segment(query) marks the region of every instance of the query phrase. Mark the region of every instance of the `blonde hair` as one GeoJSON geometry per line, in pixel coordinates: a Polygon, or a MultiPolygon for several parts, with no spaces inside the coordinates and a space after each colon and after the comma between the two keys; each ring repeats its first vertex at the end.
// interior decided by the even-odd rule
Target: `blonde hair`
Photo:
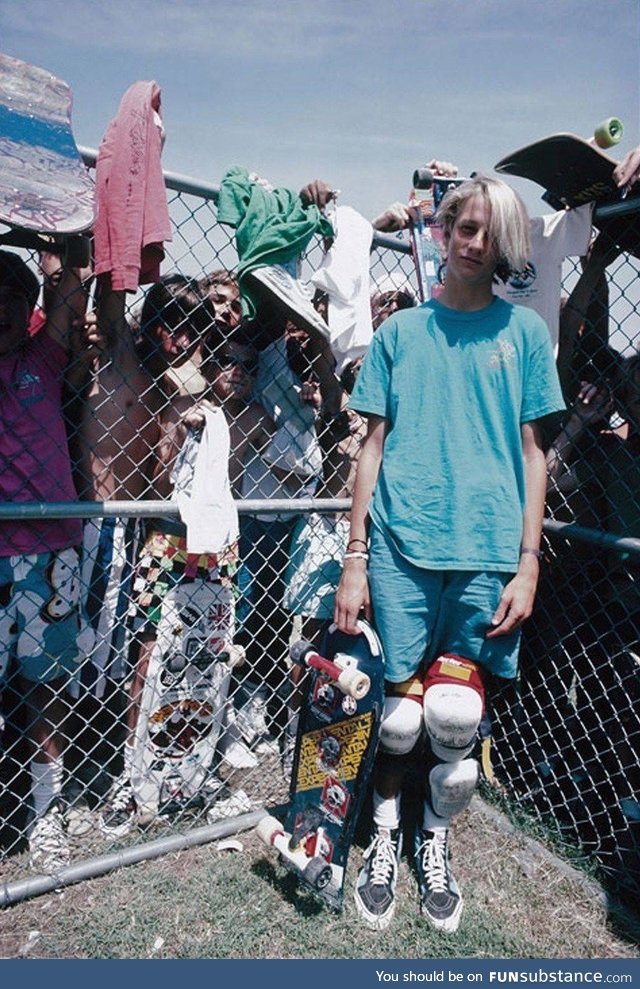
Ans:
{"type": "Polygon", "coordinates": [[[529,260],[530,246],[529,236],[530,222],[526,207],[517,193],[503,181],[489,176],[478,175],[449,190],[444,197],[437,211],[436,219],[444,227],[446,234],[450,235],[458,215],[467,201],[476,196],[481,196],[490,206],[490,220],[489,235],[496,248],[498,259],[495,273],[505,282],[511,273],[524,270],[529,260]]]}

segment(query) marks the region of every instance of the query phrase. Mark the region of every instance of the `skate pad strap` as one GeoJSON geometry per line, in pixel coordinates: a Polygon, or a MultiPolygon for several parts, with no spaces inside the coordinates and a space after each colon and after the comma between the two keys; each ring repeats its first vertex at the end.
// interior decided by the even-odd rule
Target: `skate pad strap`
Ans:
{"type": "Polygon", "coordinates": [[[387,698],[394,698],[415,700],[421,706],[424,694],[423,673],[417,673],[409,679],[400,683],[385,682],[385,694],[387,698]]]}
{"type": "Polygon", "coordinates": [[[423,680],[423,689],[425,693],[431,687],[437,684],[452,684],[470,687],[480,696],[482,703],[482,711],[485,712],[485,694],[482,671],[478,664],[464,657],[451,653],[445,653],[437,659],[428,669],[423,680]]]}

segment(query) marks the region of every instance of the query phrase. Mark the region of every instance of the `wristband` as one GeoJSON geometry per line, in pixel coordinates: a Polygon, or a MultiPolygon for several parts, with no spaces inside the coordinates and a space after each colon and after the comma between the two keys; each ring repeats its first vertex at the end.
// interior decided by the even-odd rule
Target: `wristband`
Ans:
{"type": "Polygon", "coordinates": [[[354,538],[349,540],[347,544],[347,551],[349,551],[351,546],[356,543],[358,543],[365,547],[365,552],[368,544],[366,540],[354,538]]]}
{"type": "Polygon", "coordinates": [[[365,552],[355,551],[351,552],[346,552],[343,557],[343,560],[354,559],[360,559],[365,561],[369,561],[369,554],[365,552]]]}
{"type": "Polygon", "coordinates": [[[543,551],[536,549],[525,547],[521,547],[520,552],[520,556],[527,554],[535,556],[539,560],[544,557],[543,551]]]}

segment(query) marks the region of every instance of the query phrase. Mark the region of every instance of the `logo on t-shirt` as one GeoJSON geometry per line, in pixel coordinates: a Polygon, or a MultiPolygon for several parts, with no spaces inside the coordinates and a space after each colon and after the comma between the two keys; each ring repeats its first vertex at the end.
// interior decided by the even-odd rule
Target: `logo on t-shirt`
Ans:
{"type": "Polygon", "coordinates": [[[513,344],[507,340],[499,340],[497,343],[497,349],[490,355],[488,363],[488,368],[509,367],[513,365],[516,354],[516,350],[513,344]]]}
{"type": "Polygon", "coordinates": [[[43,398],[43,391],[40,377],[36,374],[28,370],[24,370],[16,380],[15,385],[17,396],[20,403],[24,406],[28,406],[35,403],[43,398]]]}
{"type": "Polygon", "coordinates": [[[532,262],[528,262],[525,268],[519,271],[515,271],[511,273],[508,282],[509,287],[516,291],[522,291],[530,287],[537,278],[537,272],[535,266],[532,262]]]}

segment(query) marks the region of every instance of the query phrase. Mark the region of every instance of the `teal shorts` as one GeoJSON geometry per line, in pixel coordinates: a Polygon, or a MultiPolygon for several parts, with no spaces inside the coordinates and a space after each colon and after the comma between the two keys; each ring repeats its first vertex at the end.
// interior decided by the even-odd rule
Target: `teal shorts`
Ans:
{"type": "Polygon", "coordinates": [[[286,570],[283,603],[285,609],[295,615],[329,621],[333,619],[336,589],[342,575],[342,561],[349,535],[349,524],[347,520],[338,519],[312,512],[308,517],[302,517],[296,525],[292,539],[289,563],[286,570]]]}
{"type": "Polygon", "coordinates": [[[52,552],[27,556],[0,557],[0,687],[8,675],[11,661],[15,660],[17,674],[34,683],[47,683],[68,675],[75,671],[78,661],[79,600],[80,594],[79,555],[73,547],[52,552]]]}
{"type": "Polygon", "coordinates": [[[376,527],[371,528],[369,578],[375,625],[382,643],[385,660],[385,680],[401,684],[418,671],[424,663],[428,665],[445,652],[451,652],[476,662],[496,676],[511,678],[516,676],[520,638],[520,631],[491,639],[485,637],[505,586],[514,575],[509,573],[428,570],[417,567],[405,559],[386,535],[376,527]]]}

